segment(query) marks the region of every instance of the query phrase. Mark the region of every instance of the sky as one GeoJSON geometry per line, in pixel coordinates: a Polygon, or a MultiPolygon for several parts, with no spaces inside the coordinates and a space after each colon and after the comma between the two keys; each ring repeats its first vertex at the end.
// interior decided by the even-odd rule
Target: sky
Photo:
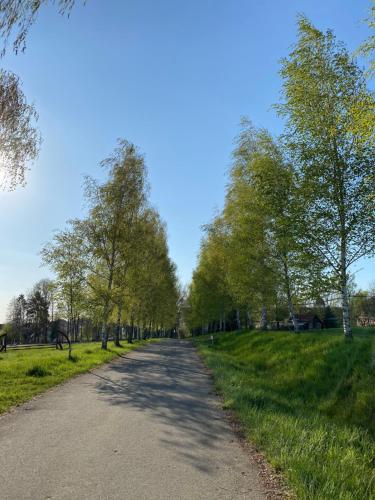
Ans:
{"type": "MultiPolygon", "coordinates": [[[[5,320],[7,306],[11,298],[30,289],[38,279],[52,276],[49,270],[41,265],[40,249],[67,220],[84,214],[82,187],[84,174],[103,179],[99,162],[110,154],[120,137],[130,140],[145,154],[151,187],[151,201],[167,224],[170,254],[176,264],[181,282],[188,283],[195,266],[204,224],[222,207],[233,145],[241,116],[247,115],[256,126],[265,127],[275,134],[281,133],[282,125],[272,106],[280,97],[280,59],[286,56],[296,39],[296,16],[304,12],[320,30],[330,28],[353,51],[370,32],[364,22],[371,0],[188,0],[87,0],[86,6],[78,0],[69,18],[60,16],[53,6],[44,7],[30,32],[25,53],[17,56],[9,52],[1,62],[3,68],[13,71],[20,76],[27,99],[35,104],[39,114],[39,126],[43,139],[40,155],[27,174],[27,186],[12,192],[0,192],[0,323],[5,320]]],[[[375,260],[367,260],[357,266],[356,282],[366,288],[375,278],[375,260]]]]}

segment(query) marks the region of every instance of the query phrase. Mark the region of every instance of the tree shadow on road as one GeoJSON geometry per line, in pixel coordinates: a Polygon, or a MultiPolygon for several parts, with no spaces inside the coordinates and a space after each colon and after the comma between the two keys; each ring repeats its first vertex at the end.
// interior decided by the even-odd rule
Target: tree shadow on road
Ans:
{"type": "MultiPolygon", "coordinates": [[[[91,374],[99,379],[95,387],[105,401],[112,405],[119,405],[150,414],[150,425],[163,429],[159,444],[174,453],[178,459],[205,473],[212,474],[217,473],[218,466],[215,451],[220,449],[234,438],[215,397],[213,387],[204,367],[196,355],[190,343],[170,340],[159,344],[153,344],[142,350],[134,352],[121,363],[117,362],[109,366],[107,370],[91,374]]],[[[225,454],[220,454],[220,466],[230,466],[223,462],[225,454]]]]}

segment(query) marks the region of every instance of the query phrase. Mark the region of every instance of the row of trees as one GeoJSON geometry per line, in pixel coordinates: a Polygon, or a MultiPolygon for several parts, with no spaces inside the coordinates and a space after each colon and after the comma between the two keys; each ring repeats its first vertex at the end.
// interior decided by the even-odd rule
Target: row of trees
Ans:
{"type": "MultiPolygon", "coordinates": [[[[43,319],[47,317],[52,303],[54,308],[54,319],[66,319],[69,338],[76,340],[82,329],[82,324],[101,325],[102,348],[106,350],[110,331],[114,329],[115,344],[119,345],[122,328],[125,323],[130,327],[129,341],[135,332],[161,332],[172,331],[176,326],[179,295],[175,266],[169,259],[165,227],[156,210],[151,207],[148,200],[148,185],[144,159],[135,146],[121,139],[113,154],[101,163],[108,173],[108,180],[101,184],[91,178],[85,178],[85,198],[89,211],[86,217],[69,221],[66,229],[56,233],[51,242],[45,245],[41,252],[43,260],[56,274],[56,280],[49,284],[49,294],[43,319]]],[[[31,300],[34,295],[34,290],[25,306],[27,312],[31,300]]],[[[16,314],[11,314],[12,324],[16,325],[16,314]]],[[[23,301],[19,298],[13,301],[14,306],[23,301]]]]}
{"type": "Polygon", "coordinates": [[[282,61],[282,102],[275,107],[286,123],[283,135],[275,140],[267,130],[256,128],[244,118],[234,151],[224,208],[206,228],[197,268],[194,273],[188,300],[189,322],[192,329],[214,322],[220,328],[231,310],[245,311],[248,325],[259,318],[260,327],[265,329],[271,316],[276,319],[287,312],[298,331],[297,311],[304,304],[321,303],[328,298],[340,299],[345,337],[351,338],[349,293],[351,288],[350,268],[358,259],[375,254],[375,105],[374,96],[367,86],[365,76],[355,60],[329,30],[324,34],[302,16],[299,20],[298,41],[287,58],[282,61]]]}

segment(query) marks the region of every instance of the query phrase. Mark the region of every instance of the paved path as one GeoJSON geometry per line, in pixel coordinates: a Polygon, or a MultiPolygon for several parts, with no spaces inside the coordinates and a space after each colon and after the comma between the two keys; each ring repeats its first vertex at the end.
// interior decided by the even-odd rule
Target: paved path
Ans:
{"type": "Polygon", "coordinates": [[[120,360],[77,378],[16,409],[0,418],[0,500],[34,500],[57,499],[78,500],[115,499],[128,500],[263,499],[257,471],[245,455],[225,420],[207,374],[190,343],[183,341],[169,340],[131,353],[120,360]]]}

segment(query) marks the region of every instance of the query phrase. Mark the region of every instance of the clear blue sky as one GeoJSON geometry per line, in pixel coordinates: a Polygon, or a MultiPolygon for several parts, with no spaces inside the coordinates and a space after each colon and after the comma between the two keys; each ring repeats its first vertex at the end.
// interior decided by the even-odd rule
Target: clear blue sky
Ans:
{"type": "MultiPolygon", "coordinates": [[[[25,54],[17,56],[10,54],[2,61],[4,67],[14,71],[22,78],[26,95],[37,107],[40,117],[39,123],[44,139],[40,156],[28,175],[28,186],[11,193],[0,192],[0,322],[4,320],[6,307],[12,296],[26,291],[40,278],[49,276],[48,270],[42,267],[38,253],[42,244],[50,239],[55,229],[63,228],[66,220],[82,214],[82,176],[88,174],[98,177],[102,175],[97,163],[111,152],[118,137],[124,137],[137,144],[146,155],[152,189],[151,199],[168,225],[170,252],[183,282],[188,282],[195,264],[201,236],[200,226],[210,220],[215,209],[222,206],[231,151],[241,115],[248,115],[257,126],[267,127],[274,133],[280,132],[280,123],[271,107],[278,99],[280,84],[278,73],[280,58],[286,55],[296,36],[296,15],[303,12],[320,28],[332,28],[352,51],[369,33],[362,21],[370,5],[369,0],[88,0],[85,8],[80,4],[72,12],[70,19],[59,16],[53,7],[44,8],[30,33],[25,54]]],[[[375,279],[375,264],[371,261],[360,265],[357,281],[363,287],[375,279]]]]}

